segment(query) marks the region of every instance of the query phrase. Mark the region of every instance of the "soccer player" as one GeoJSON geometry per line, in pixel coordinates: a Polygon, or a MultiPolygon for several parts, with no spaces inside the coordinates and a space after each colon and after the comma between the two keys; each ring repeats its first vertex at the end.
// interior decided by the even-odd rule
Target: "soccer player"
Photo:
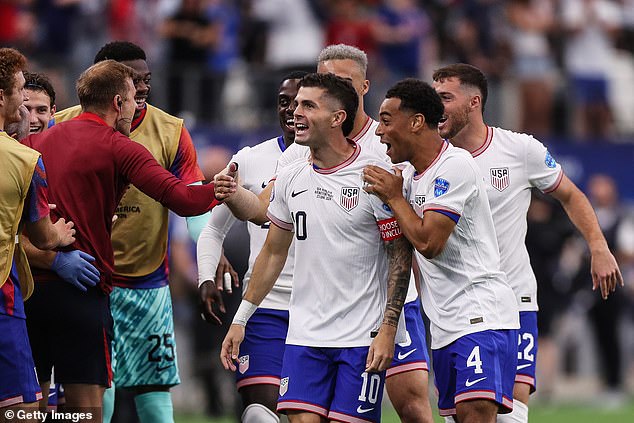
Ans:
{"type": "MultiPolygon", "coordinates": [[[[288,313],[293,275],[294,247],[290,246],[287,260],[271,291],[263,300],[245,328],[245,340],[241,346],[240,365],[236,374],[237,386],[245,408],[241,421],[247,423],[279,422],[276,411],[286,336],[288,329],[288,313]]],[[[294,107],[293,103],[298,90],[299,80],[308,73],[298,71],[286,75],[280,83],[277,101],[277,109],[282,135],[268,140],[253,147],[245,147],[229,160],[238,164],[242,185],[257,195],[264,189],[275,176],[277,160],[284,150],[293,143],[295,137],[293,115],[294,107]]],[[[210,307],[204,311],[212,320],[214,312],[208,299],[209,287],[214,281],[224,239],[236,219],[227,207],[223,205],[216,208],[202,232],[197,245],[198,266],[201,298],[203,303],[210,307]]],[[[249,268],[244,278],[243,285],[246,290],[255,260],[264,243],[270,223],[258,225],[248,222],[250,242],[249,268]]],[[[216,285],[222,290],[223,279],[215,281],[216,285]]]]}
{"type": "Polygon", "coordinates": [[[433,85],[443,101],[445,112],[438,128],[440,136],[471,153],[477,164],[481,175],[485,182],[500,250],[501,270],[505,272],[519,304],[521,327],[518,338],[518,363],[514,391],[514,410],[512,414],[500,417],[500,421],[517,422],[528,422],[528,398],[536,388],[535,374],[538,345],[537,320],[537,286],[524,241],[527,229],[526,217],[533,187],[551,195],[560,201],[565,211],[587,242],[592,255],[592,271],[593,289],[599,288],[603,298],[624,282],[615,259],[609,249],[587,197],[565,175],[561,167],[542,144],[532,136],[489,126],[484,122],[483,114],[488,92],[486,76],[476,67],[465,64],[453,64],[437,70],[433,76],[433,85]]]}
{"type": "MultiPolygon", "coordinates": [[[[414,278],[411,277],[404,310],[407,334],[405,343],[396,344],[394,359],[386,374],[386,386],[389,397],[402,422],[407,423],[431,423],[433,419],[428,394],[428,356],[424,324],[421,313],[420,304],[414,278]]],[[[328,46],[323,49],[318,58],[317,73],[331,73],[351,81],[359,97],[359,105],[351,138],[360,144],[374,150],[389,161],[384,148],[375,132],[379,123],[365,113],[363,98],[369,89],[370,83],[366,78],[367,64],[367,56],[363,51],[355,47],[342,44],[328,46]]]]}
{"type": "MultiPolygon", "coordinates": [[[[57,124],[46,132],[29,136],[24,142],[41,152],[48,165],[49,191],[52,202],[58,205],[54,213],[63,213],[74,218],[79,229],[76,246],[96,258],[96,266],[100,273],[100,281],[96,288],[89,288],[85,293],[70,287],[51,271],[37,271],[39,295],[34,296],[34,305],[41,309],[40,330],[41,344],[47,347],[33,352],[39,375],[48,375],[54,365],[56,378],[64,385],[68,407],[84,406],[101,407],[104,387],[109,386],[111,378],[110,355],[113,324],[109,304],[109,294],[112,290],[114,267],[114,256],[110,236],[113,216],[121,198],[129,183],[167,207],[182,215],[197,215],[209,210],[217,204],[213,194],[213,186],[188,186],[163,168],[142,145],[130,141],[128,137],[136,108],[134,79],[137,74],[130,68],[111,59],[93,65],[81,75],[77,83],[77,91],[83,112],[77,118],[57,124]],[[53,307],[62,327],[73,329],[60,333],[52,333],[46,330],[47,317],[53,313],[53,307]]],[[[167,346],[166,356],[170,357],[169,339],[161,339],[167,346]]]]}
{"type": "MultiPolygon", "coordinates": [[[[405,314],[407,333],[406,341],[396,346],[394,361],[386,374],[386,385],[388,394],[401,420],[406,423],[431,423],[433,419],[428,394],[428,355],[423,322],[414,278],[412,276],[405,306],[405,314]]],[[[372,150],[389,163],[384,147],[375,133],[378,122],[366,114],[364,107],[364,96],[369,90],[370,82],[366,77],[368,61],[366,53],[355,47],[343,44],[326,46],[318,56],[317,73],[331,73],[343,78],[350,80],[358,95],[359,103],[352,131],[349,138],[358,143],[364,148],[372,150]]],[[[246,211],[236,210],[233,202],[229,201],[228,205],[239,216],[259,222],[266,221],[266,213],[270,192],[268,188],[260,196],[260,208],[250,207],[246,211]]],[[[299,159],[307,158],[310,153],[306,146],[294,144],[283,153],[278,162],[278,167],[282,168],[299,159]]]]}
{"type": "MultiPolygon", "coordinates": [[[[294,112],[295,142],[309,146],[311,153],[311,161],[298,160],[278,173],[268,214],[271,224],[265,243],[256,260],[249,285],[222,347],[221,360],[225,367],[235,370],[234,362],[240,355],[239,347],[244,337],[244,326],[273,285],[284,266],[290,244],[295,238],[295,256],[293,282],[289,312],[289,326],[283,362],[278,411],[287,413],[291,422],[319,421],[325,419],[349,422],[379,422],[385,370],[391,364],[401,309],[406,296],[411,259],[410,247],[400,234],[391,212],[377,197],[367,194],[362,190],[361,171],[367,163],[380,163],[389,168],[381,156],[346,138],[352,129],[359,98],[351,83],[331,74],[309,74],[302,79],[295,101],[296,107],[294,112]]],[[[221,187],[218,191],[224,196],[233,192],[236,183],[221,187]]]]}
{"type": "Polygon", "coordinates": [[[366,190],[379,196],[393,211],[404,234],[416,249],[416,262],[421,279],[421,296],[424,310],[431,322],[432,354],[440,415],[455,416],[460,423],[495,423],[497,412],[508,413],[512,408],[513,383],[517,358],[517,329],[519,325],[518,309],[513,292],[499,268],[499,254],[485,186],[475,163],[468,153],[444,141],[438,134],[438,124],[443,116],[443,104],[433,88],[420,80],[407,79],[399,82],[388,91],[380,109],[379,125],[376,132],[387,147],[387,153],[393,162],[411,162],[405,170],[406,199],[402,196],[403,179],[376,166],[368,166],[364,171],[366,190]]]}
{"type": "MultiPolygon", "coordinates": [[[[0,183],[0,252],[0,299],[0,385],[0,408],[20,406],[34,408],[42,397],[35,370],[26,325],[23,301],[29,298],[33,291],[33,279],[21,243],[16,241],[23,227],[34,244],[43,249],[49,249],[70,245],[74,240],[73,223],[60,218],[53,224],[50,219],[47,193],[46,173],[39,153],[22,145],[1,130],[0,135],[0,167],[3,173],[0,183]]],[[[24,88],[25,80],[22,72],[26,65],[26,58],[15,49],[1,48],[0,54],[0,128],[5,129],[9,124],[20,121],[24,112],[23,101],[27,98],[24,88]]]]}
{"type": "MultiPolygon", "coordinates": [[[[171,296],[168,284],[167,242],[168,238],[168,209],[143,193],[132,185],[123,197],[117,208],[118,219],[112,231],[115,265],[110,306],[114,322],[113,367],[115,387],[134,391],[137,412],[142,423],[174,422],[170,388],[180,383],[178,371],[171,296]]],[[[105,44],[95,56],[94,63],[109,59],[125,64],[137,72],[134,100],[136,104],[129,137],[148,149],[160,165],[186,184],[200,184],[204,177],[197,164],[196,152],[190,135],[181,119],[173,116],[147,103],[151,90],[151,75],[144,50],[128,41],[117,41],[105,44]]],[[[202,228],[209,218],[209,214],[187,218],[190,235],[196,241],[202,228]]],[[[114,410],[114,389],[108,389],[104,401],[104,422],[109,422],[114,410]]],[[[68,120],[81,112],[80,105],[56,113],[55,122],[68,120]]]]}
{"type": "Polygon", "coordinates": [[[50,81],[45,75],[36,73],[24,72],[25,81],[25,87],[28,98],[24,103],[29,113],[29,134],[39,133],[47,129],[56,109],[55,102],[56,95],[53,87],[50,81]]]}

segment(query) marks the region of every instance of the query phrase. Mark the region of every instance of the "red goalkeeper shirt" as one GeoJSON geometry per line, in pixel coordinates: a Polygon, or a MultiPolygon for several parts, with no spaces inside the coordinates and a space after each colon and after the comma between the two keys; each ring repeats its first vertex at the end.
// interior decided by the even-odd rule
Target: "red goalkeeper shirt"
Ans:
{"type": "MultiPolygon", "coordinates": [[[[49,201],[58,207],[50,212],[54,221],[61,217],[74,221],[76,230],[76,242],[63,250],[79,249],[96,257],[95,265],[101,273],[100,287],[108,294],[112,289],[112,277],[114,261],[111,239],[112,218],[127,186],[132,183],[144,193],[180,215],[191,216],[202,214],[218,204],[215,198],[213,184],[188,186],[162,167],[152,156],[146,148],[113,129],[94,113],[83,113],[76,118],[56,125],[42,133],[29,136],[24,140],[24,144],[40,152],[47,172],[49,201]]],[[[58,276],[52,271],[33,269],[35,281],[58,280],[58,276]]]]}

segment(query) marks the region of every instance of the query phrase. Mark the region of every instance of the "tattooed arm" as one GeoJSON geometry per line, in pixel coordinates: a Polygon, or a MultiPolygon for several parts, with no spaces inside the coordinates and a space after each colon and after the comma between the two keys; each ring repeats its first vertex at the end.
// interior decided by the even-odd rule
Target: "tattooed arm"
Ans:
{"type": "Polygon", "coordinates": [[[401,236],[385,243],[388,260],[387,303],[382,324],[377,335],[373,341],[370,347],[366,363],[366,372],[377,372],[387,369],[391,363],[394,353],[395,337],[400,315],[402,311],[408,290],[412,257],[412,248],[407,238],[401,236]]]}

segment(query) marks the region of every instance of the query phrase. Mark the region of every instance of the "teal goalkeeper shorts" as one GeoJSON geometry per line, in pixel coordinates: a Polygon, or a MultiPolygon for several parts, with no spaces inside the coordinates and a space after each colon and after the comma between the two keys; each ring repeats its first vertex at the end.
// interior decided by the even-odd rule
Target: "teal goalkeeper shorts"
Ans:
{"type": "Polygon", "coordinates": [[[159,288],[137,289],[114,287],[110,299],[111,311],[114,322],[113,367],[115,387],[123,388],[150,385],[174,386],[180,383],[177,366],[176,351],[171,297],[169,286],[159,288]]]}

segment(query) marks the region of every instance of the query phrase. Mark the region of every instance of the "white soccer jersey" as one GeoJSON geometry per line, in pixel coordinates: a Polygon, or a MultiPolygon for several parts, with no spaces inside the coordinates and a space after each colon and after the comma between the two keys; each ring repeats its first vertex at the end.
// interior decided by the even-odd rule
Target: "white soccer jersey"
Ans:
{"type": "MultiPolygon", "coordinates": [[[[245,147],[233,156],[231,161],[238,163],[240,181],[243,186],[257,195],[267,186],[270,180],[274,177],[277,160],[286,147],[282,136],[261,143],[253,147],[245,147]]],[[[221,205],[210,215],[210,225],[203,232],[199,241],[199,276],[201,281],[214,279],[220,253],[219,247],[232,225],[237,220],[225,205],[221,205]]],[[[288,310],[291,293],[293,274],[294,250],[292,245],[289,251],[289,255],[280,275],[272,289],[262,302],[259,307],[281,310],[288,310]]],[[[256,258],[263,246],[268,233],[269,223],[258,225],[248,222],[247,226],[250,237],[250,245],[249,266],[243,281],[243,290],[246,291],[256,258]]]]}
{"type": "Polygon", "coordinates": [[[472,154],[484,178],[500,251],[500,267],[506,274],[508,283],[512,287],[521,311],[538,311],[537,296],[537,285],[525,244],[527,225],[526,217],[531,198],[531,188],[535,187],[546,193],[553,191],[558,187],[564,174],[561,167],[548,152],[544,145],[531,136],[498,128],[488,127],[486,142],[472,154]]]}
{"type": "Polygon", "coordinates": [[[491,330],[519,328],[519,316],[514,294],[499,267],[499,252],[484,183],[476,164],[466,151],[444,142],[440,153],[424,173],[417,175],[409,167],[407,182],[410,203],[419,217],[423,217],[424,212],[432,213],[439,212],[458,219],[457,224],[448,239],[442,252],[431,260],[416,252],[416,258],[421,274],[421,293],[423,307],[431,323],[432,349],[441,348],[469,333],[491,330]]]}
{"type": "MultiPolygon", "coordinates": [[[[386,153],[387,147],[380,142],[380,138],[376,134],[376,129],[379,123],[368,116],[366,122],[361,130],[351,139],[361,145],[365,151],[369,151],[382,158],[386,163],[391,164],[390,158],[386,153]]],[[[293,144],[282,154],[278,160],[278,170],[287,166],[298,160],[308,161],[310,158],[310,149],[306,146],[302,146],[297,144],[293,144]]],[[[406,303],[414,301],[418,299],[418,293],[416,289],[414,277],[412,272],[410,279],[410,283],[407,294],[406,303]]]]}
{"type": "MultiPolygon", "coordinates": [[[[385,248],[381,238],[392,239],[400,234],[391,210],[383,204],[379,198],[363,191],[362,170],[367,164],[377,164],[390,169],[380,156],[367,151],[357,144],[352,156],[339,165],[328,169],[315,169],[310,162],[298,161],[280,170],[275,183],[274,192],[268,212],[272,224],[294,232],[295,249],[294,287],[291,296],[289,329],[286,344],[320,347],[354,347],[371,345],[371,332],[379,330],[386,305],[387,277],[387,264],[385,248]]],[[[396,343],[404,341],[404,325],[400,325],[396,343]]]]}

